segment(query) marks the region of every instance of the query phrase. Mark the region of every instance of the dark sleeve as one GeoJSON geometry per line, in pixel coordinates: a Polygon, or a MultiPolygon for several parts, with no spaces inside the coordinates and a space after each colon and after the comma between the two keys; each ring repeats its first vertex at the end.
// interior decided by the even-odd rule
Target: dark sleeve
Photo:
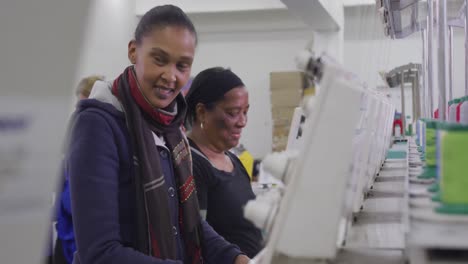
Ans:
{"type": "Polygon", "coordinates": [[[61,205],[65,212],[71,215],[71,201],[70,192],[69,181],[67,180],[65,180],[63,188],[60,199],[61,199],[61,205]]]}
{"type": "Polygon", "coordinates": [[[120,236],[118,199],[118,190],[119,160],[116,146],[112,130],[109,124],[101,114],[93,112],[82,112],[77,117],[71,138],[68,163],[69,167],[73,220],[77,246],[77,263],[88,264],[182,264],[178,261],[164,261],[148,256],[122,244],[122,240],[120,236]]]}
{"type": "MultiPolygon", "coordinates": [[[[212,173],[209,169],[205,163],[205,161],[195,155],[193,159],[193,173],[195,180],[196,187],[199,204],[201,210],[207,210],[208,204],[208,192],[209,186],[213,184],[212,181],[212,173]]],[[[194,155],[198,154],[193,154],[194,155]]]]}
{"type": "Polygon", "coordinates": [[[234,263],[235,258],[239,255],[243,254],[237,246],[228,242],[215,231],[206,221],[202,220],[202,225],[204,234],[204,246],[203,253],[204,257],[208,264],[212,264],[223,263],[229,264],[234,263]]]}

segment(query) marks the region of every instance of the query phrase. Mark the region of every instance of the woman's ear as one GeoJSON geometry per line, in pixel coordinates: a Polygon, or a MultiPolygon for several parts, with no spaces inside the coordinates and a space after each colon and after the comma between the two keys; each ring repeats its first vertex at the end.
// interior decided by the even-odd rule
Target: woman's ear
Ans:
{"type": "Polygon", "coordinates": [[[128,58],[131,63],[132,64],[136,64],[136,51],[137,45],[136,40],[132,39],[128,44],[128,58]]]}
{"type": "Polygon", "coordinates": [[[195,108],[196,116],[196,120],[202,123],[205,121],[206,115],[206,109],[204,105],[205,104],[199,103],[198,102],[195,108]]]}

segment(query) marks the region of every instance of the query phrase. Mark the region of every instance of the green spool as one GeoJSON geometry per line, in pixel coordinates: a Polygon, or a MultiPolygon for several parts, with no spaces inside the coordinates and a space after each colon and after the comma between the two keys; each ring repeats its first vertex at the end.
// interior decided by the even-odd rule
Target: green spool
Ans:
{"type": "Polygon", "coordinates": [[[458,204],[442,204],[442,205],[434,209],[438,213],[444,214],[459,215],[464,215],[468,214],[468,205],[458,204]]]}
{"type": "Polygon", "coordinates": [[[434,193],[440,192],[440,187],[439,183],[435,183],[431,185],[428,189],[429,192],[434,193]]]}
{"type": "Polygon", "coordinates": [[[428,166],[426,167],[425,167],[423,172],[421,172],[423,173],[416,178],[420,179],[433,179],[437,177],[437,170],[436,166],[428,166]]]}
{"type": "Polygon", "coordinates": [[[431,179],[436,178],[437,174],[436,163],[436,135],[437,127],[439,122],[434,120],[426,120],[426,135],[425,139],[426,151],[425,153],[421,155],[421,160],[426,162],[426,165],[422,174],[418,176],[418,179],[431,179]]]}
{"type": "Polygon", "coordinates": [[[408,136],[412,136],[413,134],[413,130],[412,126],[413,128],[412,124],[409,124],[408,126],[408,130],[406,132],[407,137],[408,136]]]}
{"type": "Polygon", "coordinates": [[[459,124],[445,124],[440,137],[440,150],[441,160],[440,164],[441,178],[440,182],[441,194],[441,199],[443,203],[451,206],[456,205],[460,207],[459,205],[468,205],[468,177],[466,174],[468,170],[468,126],[459,124]]]}
{"type": "Polygon", "coordinates": [[[386,158],[389,159],[405,159],[406,157],[406,151],[400,151],[392,150],[388,150],[386,158]]]}
{"type": "Polygon", "coordinates": [[[426,122],[426,135],[425,139],[426,141],[425,147],[426,145],[426,151],[425,155],[426,161],[426,165],[429,167],[435,167],[436,165],[436,137],[437,121],[432,120],[426,122]]]}

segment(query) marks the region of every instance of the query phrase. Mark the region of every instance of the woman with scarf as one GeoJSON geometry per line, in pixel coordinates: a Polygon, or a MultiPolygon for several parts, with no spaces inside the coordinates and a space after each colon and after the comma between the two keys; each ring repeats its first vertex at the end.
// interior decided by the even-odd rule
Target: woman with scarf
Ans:
{"type": "Polygon", "coordinates": [[[186,104],[179,92],[189,78],[197,40],[196,32],[192,23],[183,11],[172,5],[154,7],[142,17],[135,31],[135,38],[128,44],[128,55],[131,65],[112,83],[97,82],[94,86],[89,100],[81,101],[75,114],[67,159],[67,170],[70,178],[72,209],[77,248],[74,258],[74,264],[139,264],[246,263],[250,260],[239,249],[222,238],[200,217],[193,176],[189,146],[180,128],[186,112],[186,104]]]}
{"type": "Polygon", "coordinates": [[[247,122],[247,114],[249,107],[248,93],[241,79],[230,70],[219,67],[207,69],[199,73],[194,79],[186,98],[188,106],[187,123],[191,128],[189,138],[193,159],[193,173],[197,186],[197,194],[202,212],[209,224],[228,241],[237,245],[250,257],[254,257],[262,249],[262,235],[260,230],[243,217],[243,208],[248,201],[255,198],[250,182],[249,175],[238,158],[228,151],[239,144],[241,133],[247,122]]]}

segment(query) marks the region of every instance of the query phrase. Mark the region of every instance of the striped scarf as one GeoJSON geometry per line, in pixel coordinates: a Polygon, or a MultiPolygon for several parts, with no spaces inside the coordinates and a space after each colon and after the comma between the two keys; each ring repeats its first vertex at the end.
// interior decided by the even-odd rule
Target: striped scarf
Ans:
{"type": "Polygon", "coordinates": [[[183,96],[179,94],[171,105],[164,109],[154,109],[144,98],[139,88],[132,65],[130,66],[114,81],[112,91],[118,97],[122,104],[125,112],[128,130],[130,135],[134,158],[137,218],[137,225],[138,229],[136,241],[136,249],[146,254],[163,259],[177,259],[177,243],[172,228],[169,203],[164,178],[161,167],[159,153],[154,141],[153,132],[163,137],[171,153],[174,167],[175,181],[178,188],[179,205],[179,226],[185,245],[186,263],[195,264],[203,263],[201,253],[201,227],[198,202],[195,190],[195,184],[192,172],[190,150],[188,143],[180,129],[186,110],[186,104],[183,96]]]}

